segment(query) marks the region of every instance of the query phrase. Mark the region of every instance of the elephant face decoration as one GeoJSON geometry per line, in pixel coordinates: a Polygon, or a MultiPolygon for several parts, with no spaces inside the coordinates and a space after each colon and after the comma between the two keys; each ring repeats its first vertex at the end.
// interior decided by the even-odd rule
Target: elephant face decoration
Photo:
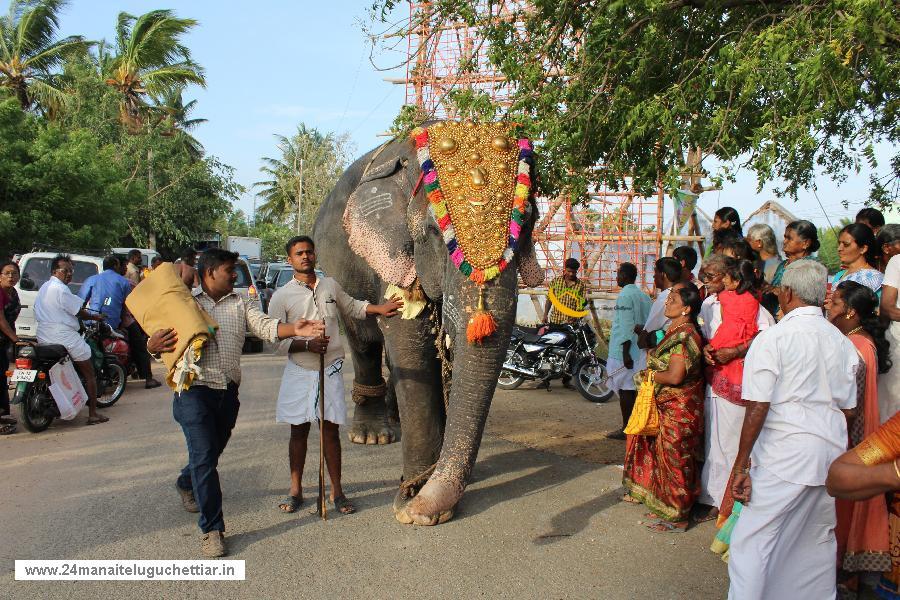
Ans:
{"type": "Polygon", "coordinates": [[[480,343],[497,329],[492,314],[485,309],[483,287],[501,273],[513,259],[530,209],[528,199],[531,192],[531,176],[533,161],[532,146],[527,138],[516,139],[510,135],[511,125],[507,123],[478,123],[466,122],[439,122],[427,128],[416,128],[412,135],[432,216],[440,228],[450,259],[463,275],[479,287],[479,304],[468,323],[466,334],[469,343],[480,343]]]}

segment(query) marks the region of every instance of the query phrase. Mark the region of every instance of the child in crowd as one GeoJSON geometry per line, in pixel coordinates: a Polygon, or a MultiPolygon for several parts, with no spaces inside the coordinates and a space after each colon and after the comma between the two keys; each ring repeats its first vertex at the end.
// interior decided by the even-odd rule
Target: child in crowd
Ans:
{"type": "MultiPolygon", "coordinates": [[[[760,304],[760,296],[761,282],[752,261],[731,259],[727,261],[723,281],[725,290],[719,294],[718,298],[721,305],[722,323],[708,344],[713,350],[743,346],[748,347],[758,330],[757,321],[760,304]]],[[[742,404],[741,393],[744,359],[737,358],[724,364],[716,362],[711,368],[708,381],[717,395],[736,404],[742,404]]]]}

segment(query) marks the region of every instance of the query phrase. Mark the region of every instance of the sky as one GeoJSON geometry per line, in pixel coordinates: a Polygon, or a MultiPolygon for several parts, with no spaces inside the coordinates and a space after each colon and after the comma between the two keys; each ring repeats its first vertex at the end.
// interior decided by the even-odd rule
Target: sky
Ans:
{"type": "MultiPolygon", "coordinates": [[[[275,134],[290,136],[301,122],[325,132],[349,133],[359,156],[379,144],[404,101],[404,87],[384,82],[384,77],[397,77],[399,73],[379,72],[370,61],[370,45],[363,28],[371,0],[331,0],[327,2],[260,0],[253,2],[230,0],[155,1],[133,0],[72,0],[61,17],[61,36],[79,34],[93,40],[114,41],[115,24],[120,10],[136,15],[160,8],[173,9],[179,17],[198,19],[199,24],[184,40],[196,60],[206,69],[207,89],[192,87],[185,92],[185,101],[198,100],[193,117],[209,120],[193,133],[210,153],[235,169],[235,179],[249,190],[236,206],[251,215],[255,204],[251,184],[264,178],[259,172],[262,156],[278,156],[275,134]]],[[[737,183],[726,183],[723,190],[703,193],[699,206],[710,215],[720,206],[733,206],[745,217],[767,200],[777,200],[799,218],[808,219],[823,227],[855,214],[867,197],[867,173],[852,176],[839,187],[824,176],[817,178],[819,204],[812,193],[804,192],[798,202],[777,199],[769,186],[758,194],[754,174],[740,171],[737,183]]],[[[399,63],[401,55],[379,54],[374,61],[381,68],[399,63]]],[[[887,151],[879,153],[886,164],[887,151]]],[[[399,3],[400,10],[406,10],[406,3],[399,3]]]]}

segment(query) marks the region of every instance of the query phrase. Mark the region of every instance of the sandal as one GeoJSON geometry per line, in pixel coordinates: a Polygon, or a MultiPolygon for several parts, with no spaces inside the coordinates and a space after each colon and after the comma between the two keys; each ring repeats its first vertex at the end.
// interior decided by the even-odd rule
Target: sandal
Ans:
{"type": "Polygon", "coordinates": [[[288,495],[278,504],[278,508],[285,513],[294,513],[304,502],[302,496],[298,496],[288,495]]]}
{"type": "Polygon", "coordinates": [[[715,520],[718,518],[719,512],[718,508],[711,506],[706,510],[696,511],[691,520],[696,524],[702,523],[715,520]]]}
{"type": "Polygon", "coordinates": [[[645,526],[651,531],[659,533],[684,533],[687,529],[687,522],[674,523],[665,521],[659,521],[645,526]]]}
{"type": "Polygon", "coordinates": [[[345,515],[352,514],[357,511],[356,510],[352,503],[343,495],[333,498],[332,502],[336,510],[345,515]]]}
{"type": "Polygon", "coordinates": [[[15,423],[9,424],[11,423],[0,424],[0,435],[8,435],[12,434],[16,432],[17,427],[15,423]]]}
{"type": "Polygon", "coordinates": [[[17,420],[13,417],[7,414],[5,415],[0,415],[0,424],[5,425],[17,425],[17,420]]]}
{"type": "Polygon", "coordinates": [[[109,418],[103,415],[98,415],[93,417],[89,417],[86,424],[89,425],[93,425],[105,423],[109,421],[109,418]]]}

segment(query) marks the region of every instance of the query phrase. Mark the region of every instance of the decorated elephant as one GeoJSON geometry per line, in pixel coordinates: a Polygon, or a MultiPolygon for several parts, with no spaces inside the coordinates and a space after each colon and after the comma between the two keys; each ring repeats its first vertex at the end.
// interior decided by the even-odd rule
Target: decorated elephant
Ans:
{"type": "Polygon", "coordinates": [[[395,394],[402,428],[403,474],[392,508],[398,521],[432,526],[450,519],[471,475],[516,313],[518,270],[527,286],[540,285],[544,273],[535,259],[531,235],[537,215],[531,192],[534,167],[531,143],[515,136],[509,123],[435,122],[415,130],[411,138],[392,139],[350,165],[318,213],[313,232],[321,266],[352,296],[374,302],[393,295],[402,295],[406,306],[400,318],[344,322],[355,369],[353,396],[356,406],[349,437],[356,443],[391,443],[397,433],[390,423],[384,397],[395,394]],[[383,352],[390,374],[386,383],[382,376],[383,352]]]}

